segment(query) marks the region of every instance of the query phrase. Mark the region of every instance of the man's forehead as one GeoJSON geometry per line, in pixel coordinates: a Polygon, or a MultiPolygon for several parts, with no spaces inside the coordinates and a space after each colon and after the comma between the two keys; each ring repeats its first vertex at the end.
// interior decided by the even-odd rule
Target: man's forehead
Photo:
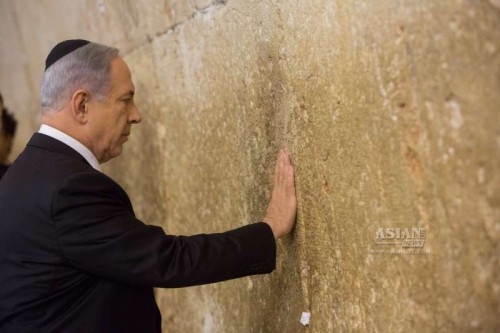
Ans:
{"type": "Polygon", "coordinates": [[[131,74],[128,64],[126,63],[124,59],[119,56],[116,56],[111,62],[111,67],[112,71],[119,72],[123,72],[124,74],[128,74],[129,77],[131,74]]]}
{"type": "Polygon", "coordinates": [[[135,91],[135,87],[133,83],[132,78],[131,72],[126,62],[120,57],[116,57],[111,63],[111,74],[114,85],[121,90],[125,92],[131,91],[133,92],[135,91]]]}

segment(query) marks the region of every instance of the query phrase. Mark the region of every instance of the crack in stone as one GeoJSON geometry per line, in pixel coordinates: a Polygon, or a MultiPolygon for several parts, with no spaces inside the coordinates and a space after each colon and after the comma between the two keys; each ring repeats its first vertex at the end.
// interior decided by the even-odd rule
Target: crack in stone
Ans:
{"type": "Polygon", "coordinates": [[[146,41],[137,45],[129,50],[128,52],[124,53],[124,55],[135,52],[137,50],[142,48],[146,45],[150,44],[154,39],[158,38],[167,34],[174,33],[182,26],[186,23],[196,18],[204,15],[208,13],[210,9],[214,8],[218,9],[226,6],[229,0],[215,0],[209,5],[199,8],[195,7],[195,11],[190,14],[187,18],[181,21],[175,23],[171,25],[162,31],[157,33],[152,36],[148,34],[146,36],[146,41]]]}
{"type": "Polygon", "coordinates": [[[176,23],[164,30],[163,32],[156,36],[157,37],[169,33],[174,32],[181,26],[195,18],[204,15],[208,13],[210,9],[214,8],[218,9],[223,7],[227,5],[228,1],[229,0],[216,0],[211,4],[200,8],[196,8],[196,10],[184,20],[176,23]]]}

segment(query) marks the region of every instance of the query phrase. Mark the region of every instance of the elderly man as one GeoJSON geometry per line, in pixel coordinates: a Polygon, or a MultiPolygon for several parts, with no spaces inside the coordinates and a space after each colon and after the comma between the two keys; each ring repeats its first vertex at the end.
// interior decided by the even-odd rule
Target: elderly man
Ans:
{"type": "Polygon", "coordinates": [[[282,149],[277,159],[273,192],[266,215],[262,221],[222,233],[187,236],[166,235],[161,228],[147,225],[136,218],[128,197],[120,186],[100,171],[99,165],[119,155],[131,132],[132,125],[141,122],[141,114],[134,102],[134,87],[128,66],[114,48],[82,40],[67,40],[56,45],[47,57],[46,68],[41,81],[42,125],[0,182],[0,325],[0,332],[161,332],[161,317],[154,299],[153,287],[182,287],[216,282],[255,274],[270,273],[275,267],[276,239],[289,233],[294,224],[296,209],[294,174],[288,154],[282,149]]]}

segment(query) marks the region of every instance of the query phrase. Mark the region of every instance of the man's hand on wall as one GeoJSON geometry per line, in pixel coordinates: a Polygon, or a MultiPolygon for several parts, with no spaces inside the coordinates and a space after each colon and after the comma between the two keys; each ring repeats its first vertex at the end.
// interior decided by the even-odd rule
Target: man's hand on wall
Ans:
{"type": "Polygon", "coordinates": [[[274,186],[271,197],[266,216],[264,217],[263,221],[269,224],[273,232],[275,239],[282,237],[290,232],[295,222],[297,204],[294,180],[294,170],[290,160],[289,154],[283,149],[281,149],[278,156],[276,164],[274,182],[274,186]]]}

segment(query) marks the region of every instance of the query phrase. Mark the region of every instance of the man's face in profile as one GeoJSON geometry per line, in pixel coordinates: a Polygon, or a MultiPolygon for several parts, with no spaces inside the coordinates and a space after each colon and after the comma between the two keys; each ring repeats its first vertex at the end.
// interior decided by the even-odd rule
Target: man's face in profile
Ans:
{"type": "Polygon", "coordinates": [[[92,142],[92,150],[101,164],[119,155],[122,151],[122,145],[126,142],[131,131],[132,124],[140,122],[142,117],[134,101],[135,88],[132,80],[130,71],[126,63],[119,56],[111,62],[110,83],[110,88],[106,98],[99,100],[90,98],[88,105],[88,124],[92,142]]]}

